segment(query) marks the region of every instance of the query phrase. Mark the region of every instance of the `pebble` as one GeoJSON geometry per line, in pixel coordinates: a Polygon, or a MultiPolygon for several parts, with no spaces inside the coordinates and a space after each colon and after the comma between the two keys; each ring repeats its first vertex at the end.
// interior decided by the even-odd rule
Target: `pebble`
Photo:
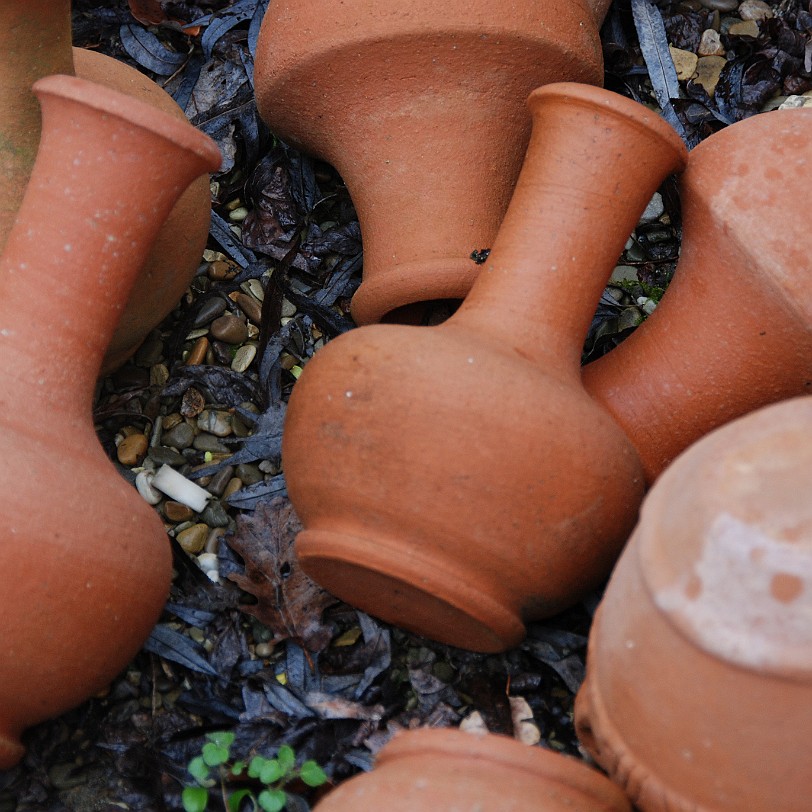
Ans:
{"type": "Polygon", "coordinates": [[[212,409],[206,409],[201,412],[197,418],[197,423],[198,427],[201,431],[208,432],[218,437],[224,437],[229,436],[232,432],[232,417],[231,413],[224,411],[212,409]]]}
{"type": "Polygon", "coordinates": [[[223,493],[227,484],[234,474],[234,466],[228,465],[222,468],[212,476],[207,486],[207,490],[215,496],[221,496],[223,493]]]}
{"type": "Polygon", "coordinates": [[[257,354],[257,347],[252,344],[246,344],[238,349],[231,363],[231,369],[236,372],[241,373],[245,372],[252,364],[257,354]]]}
{"type": "Polygon", "coordinates": [[[205,358],[209,347],[208,337],[202,336],[196,340],[196,341],[192,348],[187,355],[185,363],[190,366],[201,364],[205,358]]]}
{"type": "Polygon", "coordinates": [[[241,287],[243,291],[253,296],[261,302],[264,300],[265,290],[260,280],[258,279],[251,279],[241,284],[241,287]]]}
{"type": "Polygon", "coordinates": [[[228,453],[229,449],[219,441],[217,437],[206,432],[202,432],[195,437],[193,444],[193,448],[199,451],[214,453],[228,453]]]}
{"type": "Polygon", "coordinates": [[[219,527],[221,528],[213,528],[210,532],[207,538],[205,549],[207,553],[214,553],[215,555],[219,552],[220,541],[226,533],[226,529],[219,527]]]}
{"type": "Polygon", "coordinates": [[[735,10],[739,4],[738,0],[700,0],[701,4],[706,8],[713,10],[718,10],[722,12],[726,12],[735,10]]]}
{"type": "Polygon", "coordinates": [[[167,366],[162,363],[158,363],[151,366],[149,370],[149,383],[151,387],[163,387],[167,382],[169,378],[169,371],[167,366]]]}
{"type": "Polygon", "coordinates": [[[195,437],[194,428],[185,422],[181,422],[168,431],[165,431],[162,436],[162,441],[163,445],[172,447],[179,451],[191,447],[195,437]]]}
{"type": "Polygon", "coordinates": [[[213,340],[211,343],[211,348],[214,359],[221,365],[230,365],[232,360],[233,360],[234,350],[233,346],[217,340],[213,340]]]}
{"type": "Polygon", "coordinates": [[[148,447],[148,439],[146,435],[138,433],[130,435],[122,440],[117,449],[117,457],[120,463],[128,467],[134,467],[140,465],[147,453],[148,447]]]}
{"type": "Polygon", "coordinates": [[[719,56],[709,56],[698,59],[696,75],[694,82],[697,84],[702,85],[710,96],[713,96],[717,84],[722,70],[726,64],[726,58],[719,56]]]}
{"type": "Polygon", "coordinates": [[[152,471],[141,471],[136,477],[135,482],[136,488],[139,493],[146,502],[151,505],[157,505],[164,496],[158,490],[152,487],[151,482],[154,475],[152,471]]]}
{"type": "Polygon", "coordinates": [[[283,298],[281,308],[281,318],[289,318],[293,317],[297,313],[297,309],[296,305],[291,302],[286,298],[283,298]]]}
{"type": "Polygon", "coordinates": [[[235,267],[228,262],[223,260],[218,260],[211,263],[208,269],[207,274],[208,278],[215,281],[223,281],[235,278],[237,272],[235,267]]]}
{"type": "Polygon", "coordinates": [[[260,642],[255,647],[255,652],[256,656],[263,659],[269,657],[273,654],[275,648],[273,644],[266,642],[260,642]]]}
{"type": "Polygon", "coordinates": [[[154,446],[149,449],[148,457],[158,465],[163,465],[178,466],[186,463],[186,458],[181,454],[173,449],[162,446],[154,446]]]}
{"type": "Polygon", "coordinates": [[[628,281],[637,282],[639,281],[635,267],[624,265],[620,265],[615,267],[614,271],[612,273],[609,281],[612,282],[628,281]]]}
{"type": "Polygon", "coordinates": [[[245,485],[250,485],[255,484],[263,480],[264,476],[257,466],[252,464],[243,463],[236,466],[235,472],[235,476],[241,479],[245,485]]]}
{"type": "Polygon", "coordinates": [[[256,325],[261,324],[262,304],[256,298],[243,292],[238,292],[235,297],[235,303],[248,319],[256,325]]]}
{"type": "Polygon", "coordinates": [[[698,56],[702,57],[707,56],[724,56],[726,52],[726,48],[722,45],[719,33],[712,29],[706,29],[702,34],[700,43],[697,50],[698,56]]]}
{"type": "Polygon", "coordinates": [[[669,46],[671,54],[679,80],[687,80],[692,78],[695,74],[698,58],[693,52],[680,49],[669,46]]]}
{"type": "Polygon", "coordinates": [[[208,526],[220,528],[228,526],[229,522],[229,517],[224,507],[219,501],[211,500],[201,514],[201,518],[208,526]]]}
{"type": "Polygon", "coordinates": [[[135,362],[138,366],[147,367],[151,367],[159,361],[162,355],[163,349],[163,344],[160,333],[161,332],[153,330],[148,335],[135,354],[135,362]]]}
{"type": "Polygon", "coordinates": [[[248,336],[247,326],[243,319],[235,315],[229,314],[225,314],[213,321],[210,326],[210,333],[213,338],[228,344],[240,344],[246,340],[248,336]]]}
{"type": "Polygon", "coordinates": [[[664,205],[662,197],[660,193],[655,193],[647,205],[639,221],[646,224],[658,221],[664,212],[664,205]]]}
{"type": "Polygon", "coordinates": [[[743,0],[738,9],[738,15],[743,20],[759,21],[773,17],[774,13],[771,7],[763,0],[743,0]]]}
{"type": "Polygon", "coordinates": [[[161,424],[163,431],[168,431],[183,421],[183,416],[176,412],[174,412],[162,417],[161,424]]]}
{"type": "Polygon", "coordinates": [[[233,494],[242,489],[244,482],[238,477],[232,477],[227,484],[223,492],[222,497],[225,501],[233,495],[233,494]]]}
{"type": "Polygon", "coordinates": [[[232,425],[234,436],[242,438],[249,436],[252,433],[250,429],[239,415],[235,414],[232,418],[232,425]]]}
{"type": "Polygon", "coordinates": [[[195,327],[202,327],[223,314],[227,306],[227,302],[222,298],[218,296],[213,296],[205,301],[193,323],[195,327]]]}
{"type": "Polygon", "coordinates": [[[209,527],[203,523],[197,523],[183,530],[177,534],[176,539],[182,548],[188,553],[196,554],[203,551],[209,531],[209,527]]]}
{"type": "Polygon", "coordinates": [[[729,36],[741,36],[755,38],[759,37],[760,31],[757,21],[752,20],[747,20],[731,24],[728,29],[729,36]]]}
{"type": "Polygon", "coordinates": [[[198,563],[205,572],[218,572],[219,568],[219,562],[216,554],[208,552],[202,552],[198,557],[198,563]]]}
{"type": "Polygon", "coordinates": [[[790,95],[779,105],[778,109],[794,109],[806,107],[812,107],[812,97],[804,95],[790,95]]]}
{"type": "Polygon", "coordinates": [[[178,523],[191,520],[194,516],[194,511],[186,505],[172,500],[167,500],[164,504],[163,508],[165,517],[171,522],[178,523]]]}

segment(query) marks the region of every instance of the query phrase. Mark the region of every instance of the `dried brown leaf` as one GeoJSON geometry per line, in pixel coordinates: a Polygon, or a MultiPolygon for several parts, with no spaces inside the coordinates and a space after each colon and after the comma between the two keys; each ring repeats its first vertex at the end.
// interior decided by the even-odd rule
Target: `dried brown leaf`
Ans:
{"type": "Polygon", "coordinates": [[[278,497],[258,506],[254,512],[237,518],[237,530],[228,541],[229,546],[242,557],[245,563],[245,575],[233,574],[227,576],[242,589],[257,598],[257,604],[242,606],[242,610],[253,615],[273,631],[275,641],[294,638],[312,652],[321,651],[329,644],[332,634],[331,628],[322,623],[322,613],[326,607],[336,602],[335,598],[321,588],[304,573],[295,557],[293,540],[302,528],[288,499],[278,497]]]}

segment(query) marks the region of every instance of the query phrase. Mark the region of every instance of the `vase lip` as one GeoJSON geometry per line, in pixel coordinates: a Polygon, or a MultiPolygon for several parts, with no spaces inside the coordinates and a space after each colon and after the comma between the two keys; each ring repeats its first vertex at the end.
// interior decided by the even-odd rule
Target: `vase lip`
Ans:
{"type": "Polygon", "coordinates": [[[651,605],[676,631],[710,656],[742,670],[812,685],[812,629],[807,622],[812,612],[812,511],[797,490],[812,459],[812,448],[800,442],[812,424],[812,397],[801,396],[760,409],[718,428],[677,457],[651,489],[641,509],[641,518],[630,545],[651,605]]]}
{"type": "Polygon", "coordinates": [[[458,728],[433,728],[425,727],[397,733],[378,755],[377,766],[400,758],[433,756],[462,759],[471,770],[479,770],[478,761],[483,769],[495,766],[529,774],[539,779],[554,781],[578,793],[587,794],[607,805],[606,809],[629,810],[628,802],[622,791],[601,773],[574,757],[541,747],[525,744],[506,735],[480,731],[465,731],[458,728]]]}
{"type": "Polygon", "coordinates": [[[557,102],[582,106],[626,122],[631,126],[645,130],[662,141],[662,145],[671,149],[673,156],[674,171],[680,171],[685,168],[688,160],[688,150],[682,139],[674,128],[660,115],[643,104],[603,88],[576,82],[555,82],[536,88],[528,98],[527,102],[532,114],[552,102],[557,102]]]}
{"type": "Polygon", "coordinates": [[[198,156],[206,166],[207,171],[214,172],[221,166],[222,156],[215,142],[188,122],[178,119],[146,102],[88,80],[62,74],[55,74],[40,79],[33,84],[32,90],[41,102],[46,97],[60,98],[76,102],[105,114],[115,116],[138,128],[147,130],[198,156]]]}

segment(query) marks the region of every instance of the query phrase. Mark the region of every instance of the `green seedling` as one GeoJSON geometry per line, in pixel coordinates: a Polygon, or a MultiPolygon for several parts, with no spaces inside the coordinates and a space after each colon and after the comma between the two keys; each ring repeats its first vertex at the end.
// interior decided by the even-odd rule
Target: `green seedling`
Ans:
{"type": "Polygon", "coordinates": [[[212,791],[218,788],[223,808],[229,812],[241,812],[250,803],[251,812],[280,812],[286,808],[288,797],[283,787],[296,778],[308,786],[317,788],[328,780],[321,767],[314,760],[306,760],[297,768],[294,749],[287,745],[281,746],[273,759],[255,754],[248,762],[241,760],[232,760],[231,749],[235,738],[232,732],[223,731],[207,734],[201,753],[189,762],[188,770],[196,784],[184,787],[182,801],[185,812],[204,812],[208,810],[212,791]],[[253,786],[235,789],[230,785],[236,780],[248,780],[253,786]]]}

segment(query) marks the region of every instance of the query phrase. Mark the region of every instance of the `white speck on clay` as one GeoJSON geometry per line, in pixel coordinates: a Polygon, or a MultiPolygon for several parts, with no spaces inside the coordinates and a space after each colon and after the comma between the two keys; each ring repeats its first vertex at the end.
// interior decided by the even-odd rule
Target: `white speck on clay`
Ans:
{"type": "Polygon", "coordinates": [[[67,253],[68,252],[72,251],[72,245],[68,243],[64,244],[64,249],[67,253]]]}
{"type": "Polygon", "coordinates": [[[350,398],[353,396],[353,392],[349,390],[345,392],[345,396],[346,398],[350,398]]]}
{"type": "Polygon", "coordinates": [[[812,674],[812,538],[800,543],[770,536],[762,530],[727,513],[721,513],[709,529],[699,559],[671,585],[656,592],[655,601],[696,643],[709,652],[742,666],[783,673],[797,670],[812,674]],[[689,586],[698,579],[703,587],[696,594],[689,586]],[[686,600],[686,588],[693,596],[686,600]]]}

